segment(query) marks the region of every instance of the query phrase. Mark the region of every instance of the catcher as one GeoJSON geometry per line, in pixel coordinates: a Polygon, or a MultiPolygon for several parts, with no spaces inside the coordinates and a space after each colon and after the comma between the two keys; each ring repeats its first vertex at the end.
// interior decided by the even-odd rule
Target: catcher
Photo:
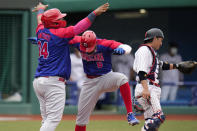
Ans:
{"type": "Polygon", "coordinates": [[[162,110],[160,103],[161,88],[160,88],[158,76],[159,72],[159,68],[166,70],[178,69],[181,73],[187,74],[192,73],[195,68],[196,68],[197,62],[193,61],[187,61],[176,64],[171,64],[167,62],[161,61],[158,60],[156,50],[157,50],[161,47],[164,37],[163,33],[160,29],[156,28],[151,28],[153,29],[148,30],[145,35],[144,44],[141,45],[135,54],[135,58],[133,68],[137,75],[136,79],[138,83],[136,86],[135,91],[135,97],[141,106],[142,106],[144,113],[145,124],[144,125],[141,129],[141,131],[158,131],[158,130],[160,126],[165,120],[165,116],[162,110]]]}

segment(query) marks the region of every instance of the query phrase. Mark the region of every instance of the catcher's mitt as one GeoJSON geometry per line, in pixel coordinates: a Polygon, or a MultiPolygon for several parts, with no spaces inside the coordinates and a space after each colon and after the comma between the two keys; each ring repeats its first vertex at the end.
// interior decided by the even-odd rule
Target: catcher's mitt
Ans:
{"type": "Polygon", "coordinates": [[[179,62],[181,63],[177,64],[177,69],[181,72],[185,74],[189,74],[193,72],[195,69],[197,65],[197,62],[195,61],[182,61],[184,62],[179,62]]]}

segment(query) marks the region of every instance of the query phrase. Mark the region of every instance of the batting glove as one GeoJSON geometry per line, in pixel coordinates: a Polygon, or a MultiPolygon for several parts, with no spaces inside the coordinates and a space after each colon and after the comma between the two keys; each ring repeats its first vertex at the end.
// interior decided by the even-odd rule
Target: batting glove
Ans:
{"type": "Polygon", "coordinates": [[[125,52],[125,50],[121,48],[118,48],[114,49],[114,50],[113,54],[118,55],[123,55],[125,52]]]}

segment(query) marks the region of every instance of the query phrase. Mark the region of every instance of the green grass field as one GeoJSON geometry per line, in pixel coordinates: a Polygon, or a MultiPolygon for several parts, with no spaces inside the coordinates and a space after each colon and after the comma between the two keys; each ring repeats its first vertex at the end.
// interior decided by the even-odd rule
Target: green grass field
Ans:
{"type": "MultiPolygon", "coordinates": [[[[87,131],[139,131],[143,124],[143,121],[141,121],[141,124],[133,127],[128,125],[129,124],[125,121],[115,121],[106,120],[108,121],[101,120],[103,121],[91,121],[87,127],[87,131]]],[[[0,121],[0,131],[39,131],[40,123],[40,121],[0,121]]],[[[168,120],[161,126],[160,131],[195,131],[197,128],[197,121],[176,121],[168,120]]],[[[56,131],[74,131],[75,123],[74,121],[62,121],[58,127],[57,127],[56,131]]]]}

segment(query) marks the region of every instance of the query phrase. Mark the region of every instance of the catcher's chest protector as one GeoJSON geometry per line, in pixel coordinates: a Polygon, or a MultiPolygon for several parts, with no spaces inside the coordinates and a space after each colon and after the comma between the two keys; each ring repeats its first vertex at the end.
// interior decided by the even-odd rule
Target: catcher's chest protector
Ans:
{"type": "Polygon", "coordinates": [[[154,79],[158,79],[155,77],[156,70],[158,69],[157,65],[158,67],[158,59],[155,53],[156,52],[152,49],[153,48],[145,44],[141,45],[144,46],[148,47],[148,48],[151,52],[152,53],[152,57],[153,61],[152,60],[152,65],[148,74],[147,73],[147,77],[150,81],[154,82],[156,80],[154,79]]]}

